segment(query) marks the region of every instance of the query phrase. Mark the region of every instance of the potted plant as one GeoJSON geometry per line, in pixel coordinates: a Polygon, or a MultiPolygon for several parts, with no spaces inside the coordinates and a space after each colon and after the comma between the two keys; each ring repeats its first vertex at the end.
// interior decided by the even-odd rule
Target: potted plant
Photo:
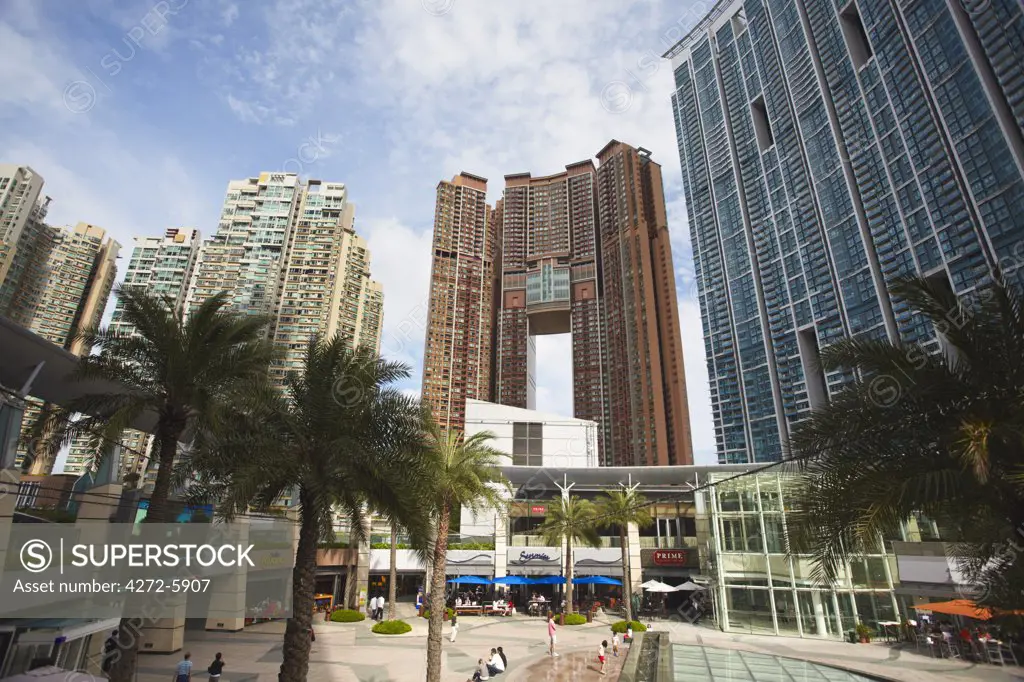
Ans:
{"type": "Polygon", "coordinates": [[[863,623],[858,623],[856,626],[856,632],[859,638],[860,643],[870,643],[871,639],[872,629],[863,623]]]}

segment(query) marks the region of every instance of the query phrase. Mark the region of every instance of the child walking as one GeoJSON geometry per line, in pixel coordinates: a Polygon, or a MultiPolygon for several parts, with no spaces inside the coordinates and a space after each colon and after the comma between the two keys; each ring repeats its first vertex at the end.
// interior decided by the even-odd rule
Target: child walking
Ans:
{"type": "Polygon", "coordinates": [[[602,641],[599,647],[598,656],[601,666],[600,671],[600,675],[606,675],[606,650],[608,645],[607,641],[602,641]]]}
{"type": "Polygon", "coordinates": [[[612,645],[613,656],[618,657],[619,655],[619,645],[620,641],[618,632],[613,632],[612,645]]]}

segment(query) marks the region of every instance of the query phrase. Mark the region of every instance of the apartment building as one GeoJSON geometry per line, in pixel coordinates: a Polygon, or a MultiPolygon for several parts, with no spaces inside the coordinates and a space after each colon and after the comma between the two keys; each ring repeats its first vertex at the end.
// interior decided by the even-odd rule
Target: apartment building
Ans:
{"type": "Polygon", "coordinates": [[[439,425],[447,429],[463,430],[467,399],[489,401],[492,393],[493,350],[496,308],[494,299],[499,224],[492,209],[486,203],[486,179],[464,172],[451,179],[438,183],[434,225],[430,295],[421,398],[439,425]]]}
{"type": "Polygon", "coordinates": [[[831,3],[806,0],[723,0],[664,56],[672,60],[676,89],[672,98],[706,342],[719,461],[726,464],[780,460],[791,428],[846,384],[848,373],[820,371],[819,349],[849,336],[934,343],[933,329],[888,294],[893,282],[908,276],[934,277],[959,294],[969,293],[997,273],[1024,287],[1024,70],[1019,55],[1024,33],[1024,10],[1016,0],[987,0],[983,3],[870,0],[831,3]]]}
{"type": "Polygon", "coordinates": [[[225,290],[232,309],[269,318],[269,336],[283,349],[283,358],[273,369],[274,378],[281,380],[287,372],[300,367],[306,344],[315,332],[327,337],[339,332],[354,343],[379,350],[383,309],[383,289],[370,275],[370,254],[366,241],[355,232],[355,206],[349,200],[346,185],[313,179],[303,182],[295,173],[262,173],[256,177],[229,182],[216,234],[202,242],[186,297],[185,308],[190,311],[210,297],[225,290]]]}
{"type": "Polygon", "coordinates": [[[466,399],[486,400],[526,410],[536,406],[536,335],[572,333],[574,417],[599,423],[599,460],[606,465],[667,465],[693,462],[674,273],[660,168],[647,151],[613,140],[597,153],[598,165],[589,160],[570,164],[560,173],[535,178],[529,173],[506,175],[504,194],[493,210],[486,206],[486,180],[465,173],[439,185],[435,221],[430,315],[425,349],[423,397],[443,426],[462,429],[466,399]]]}
{"type": "Polygon", "coordinates": [[[5,281],[15,256],[19,240],[26,227],[33,219],[33,214],[39,201],[44,179],[29,167],[9,164],[0,164],[0,283],[5,281]]]}
{"type": "MultiPolygon", "coordinates": [[[[183,309],[188,288],[197,259],[200,243],[200,231],[189,228],[168,228],[161,237],[138,236],[134,238],[135,245],[122,284],[123,288],[138,288],[167,299],[171,307],[180,314],[183,309]]],[[[149,434],[129,429],[121,437],[119,445],[121,452],[120,460],[121,464],[120,478],[132,473],[142,476],[148,464],[153,439],[149,434]]],[[[83,436],[72,441],[63,469],[64,473],[83,474],[112,443],[96,443],[94,438],[83,436]]],[[[132,335],[136,330],[125,321],[122,301],[118,299],[111,317],[110,329],[132,335]]]]}

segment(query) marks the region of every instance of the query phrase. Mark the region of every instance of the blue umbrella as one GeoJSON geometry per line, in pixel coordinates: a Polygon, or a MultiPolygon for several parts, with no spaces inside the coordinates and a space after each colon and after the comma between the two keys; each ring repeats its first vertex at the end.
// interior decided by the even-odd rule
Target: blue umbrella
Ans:
{"type": "Polygon", "coordinates": [[[561,585],[566,583],[566,578],[559,576],[543,576],[543,577],[532,579],[530,584],[545,585],[561,585]]]}
{"type": "Polygon", "coordinates": [[[450,584],[471,584],[484,585],[491,584],[491,581],[477,576],[460,576],[453,579],[446,581],[450,584]]]}
{"type": "Polygon", "coordinates": [[[590,577],[576,578],[572,579],[574,584],[590,584],[609,585],[622,586],[622,581],[602,576],[588,576],[590,577]]]}
{"type": "Polygon", "coordinates": [[[493,584],[508,585],[519,585],[534,584],[530,579],[520,576],[513,576],[508,576],[500,577],[493,580],[493,584]]]}

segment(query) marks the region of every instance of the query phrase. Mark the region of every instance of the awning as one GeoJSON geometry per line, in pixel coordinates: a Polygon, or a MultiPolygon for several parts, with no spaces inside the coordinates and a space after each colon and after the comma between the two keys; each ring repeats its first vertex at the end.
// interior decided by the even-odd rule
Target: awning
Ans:
{"type": "Polygon", "coordinates": [[[108,680],[109,678],[103,676],[99,676],[73,671],[66,670],[53,666],[47,666],[13,676],[4,678],[0,682],[65,682],[80,677],[87,677],[93,681],[108,680]]]}
{"type": "Polygon", "coordinates": [[[68,640],[74,640],[100,632],[109,633],[118,628],[121,619],[111,618],[83,623],[77,620],[69,621],[64,625],[55,627],[51,626],[38,629],[28,630],[17,637],[15,644],[52,644],[54,640],[62,637],[68,640]]]}
{"type": "Polygon", "coordinates": [[[956,615],[981,620],[989,620],[995,615],[1024,615],[1024,611],[998,611],[994,614],[991,608],[984,606],[980,606],[971,600],[959,599],[945,602],[928,603],[915,606],[915,610],[948,615],[956,615]]]}

